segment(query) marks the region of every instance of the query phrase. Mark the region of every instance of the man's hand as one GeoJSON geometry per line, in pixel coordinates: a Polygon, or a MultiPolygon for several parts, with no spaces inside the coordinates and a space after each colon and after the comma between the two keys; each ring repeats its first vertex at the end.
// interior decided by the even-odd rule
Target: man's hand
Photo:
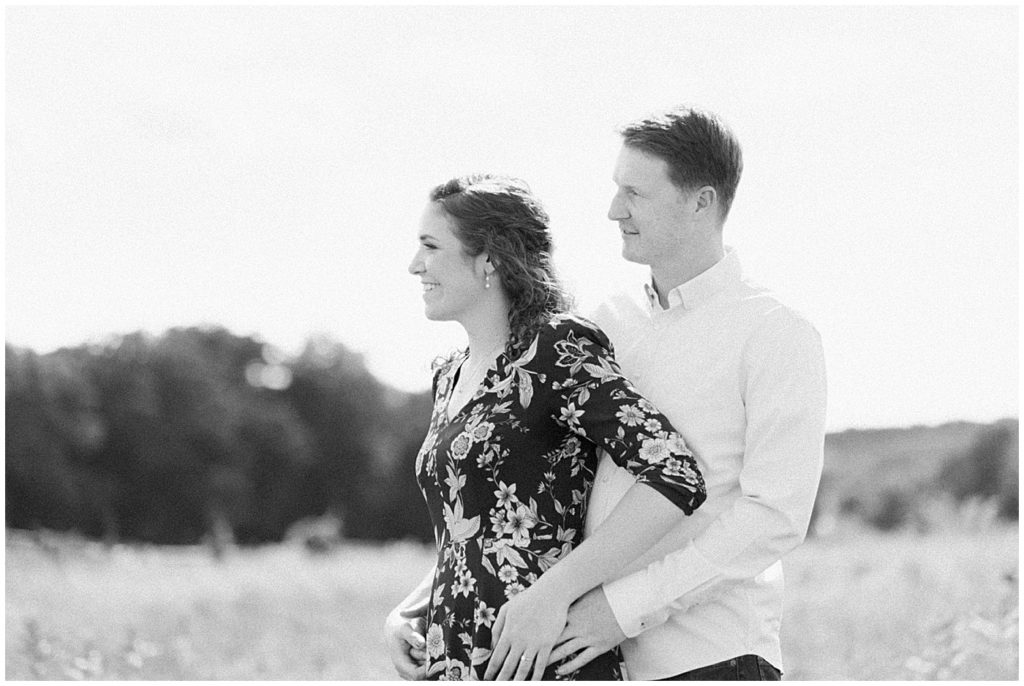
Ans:
{"type": "Polygon", "coordinates": [[[561,675],[568,674],[584,666],[598,656],[613,648],[626,639],[616,619],[601,587],[596,587],[581,597],[569,607],[567,624],[558,640],[559,645],[550,655],[549,663],[554,664],[571,655],[578,653],[575,658],[558,668],[557,672],[561,675]]]}
{"type": "Polygon", "coordinates": [[[388,654],[402,679],[409,680],[423,680],[426,675],[425,629],[427,604],[423,604],[401,609],[396,609],[389,614],[384,626],[384,638],[388,654]]]}

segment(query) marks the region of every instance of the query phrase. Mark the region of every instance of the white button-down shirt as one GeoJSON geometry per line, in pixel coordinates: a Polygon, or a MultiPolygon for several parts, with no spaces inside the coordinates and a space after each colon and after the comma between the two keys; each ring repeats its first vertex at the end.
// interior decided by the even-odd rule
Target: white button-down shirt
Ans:
{"type": "MultiPolygon", "coordinates": [[[[820,337],[812,325],[766,290],[744,279],[736,253],[730,249],[718,264],[669,293],[669,308],[663,310],[650,286],[636,297],[618,296],[603,304],[592,316],[610,337],[624,374],[671,420],[696,455],[707,485],[708,501],[658,544],[626,569],[626,576],[603,586],[606,596],[627,639],[622,646],[629,679],[656,680],[746,654],[757,654],[782,669],[779,635],[783,600],[782,556],[804,540],[822,469],[826,396],[825,370],[820,337]]],[[[603,455],[588,507],[587,533],[599,525],[635,480],[603,455]]]]}

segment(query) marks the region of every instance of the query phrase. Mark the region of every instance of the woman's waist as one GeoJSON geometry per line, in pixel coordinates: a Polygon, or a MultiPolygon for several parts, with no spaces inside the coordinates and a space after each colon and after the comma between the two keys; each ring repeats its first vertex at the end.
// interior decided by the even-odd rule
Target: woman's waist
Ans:
{"type": "Polygon", "coordinates": [[[517,566],[541,567],[545,569],[567,555],[582,541],[581,529],[561,529],[550,534],[543,534],[527,537],[503,536],[481,536],[460,540],[445,539],[441,543],[438,550],[438,566],[447,566],[454,562],[476,560],[488,558],[501,564],[508,563],[517,566]]]}

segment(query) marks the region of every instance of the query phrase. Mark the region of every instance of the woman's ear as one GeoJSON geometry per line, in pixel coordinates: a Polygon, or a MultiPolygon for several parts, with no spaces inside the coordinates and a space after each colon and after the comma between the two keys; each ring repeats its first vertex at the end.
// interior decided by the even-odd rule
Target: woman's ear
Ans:
{"type": "Polygon", "coordinates": [[[495,267],[489,256],[485,251],[477,257],[478,261],[478,267],[482,270],[483,276],[492,275],[495,271],[495,267]]]}

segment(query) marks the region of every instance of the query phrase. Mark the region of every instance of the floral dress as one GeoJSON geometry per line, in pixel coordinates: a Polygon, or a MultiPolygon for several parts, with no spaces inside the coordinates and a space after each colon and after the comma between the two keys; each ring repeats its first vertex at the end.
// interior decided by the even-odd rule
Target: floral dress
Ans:
{"type": "MultiPolygon", "coordinates": [[[[428,679],[482,679],[490,655],[491,629],[501,605],[569,553],[582,540],[586,503],[597,465],[597,447],[605,449],[617,463],[663,494],[689,514],[705,499],[704,482],[685,443],[661,414],[622,376],[607,338],[594,324],[573,316],[560,315],[544,326],[526,349],[500,355],[467,405],[450,421],[445,410],[467,352],[459,352],[435,366],[433,412],[429,430],[416,461],[417,479],[425,497],[435,531],[438,554],[429,607],[426,639],[428,679]]],[[[617,657],[608,652],[574,674],[558,678],[550,665],[544,679],[620,679],[617,657]]]]}

